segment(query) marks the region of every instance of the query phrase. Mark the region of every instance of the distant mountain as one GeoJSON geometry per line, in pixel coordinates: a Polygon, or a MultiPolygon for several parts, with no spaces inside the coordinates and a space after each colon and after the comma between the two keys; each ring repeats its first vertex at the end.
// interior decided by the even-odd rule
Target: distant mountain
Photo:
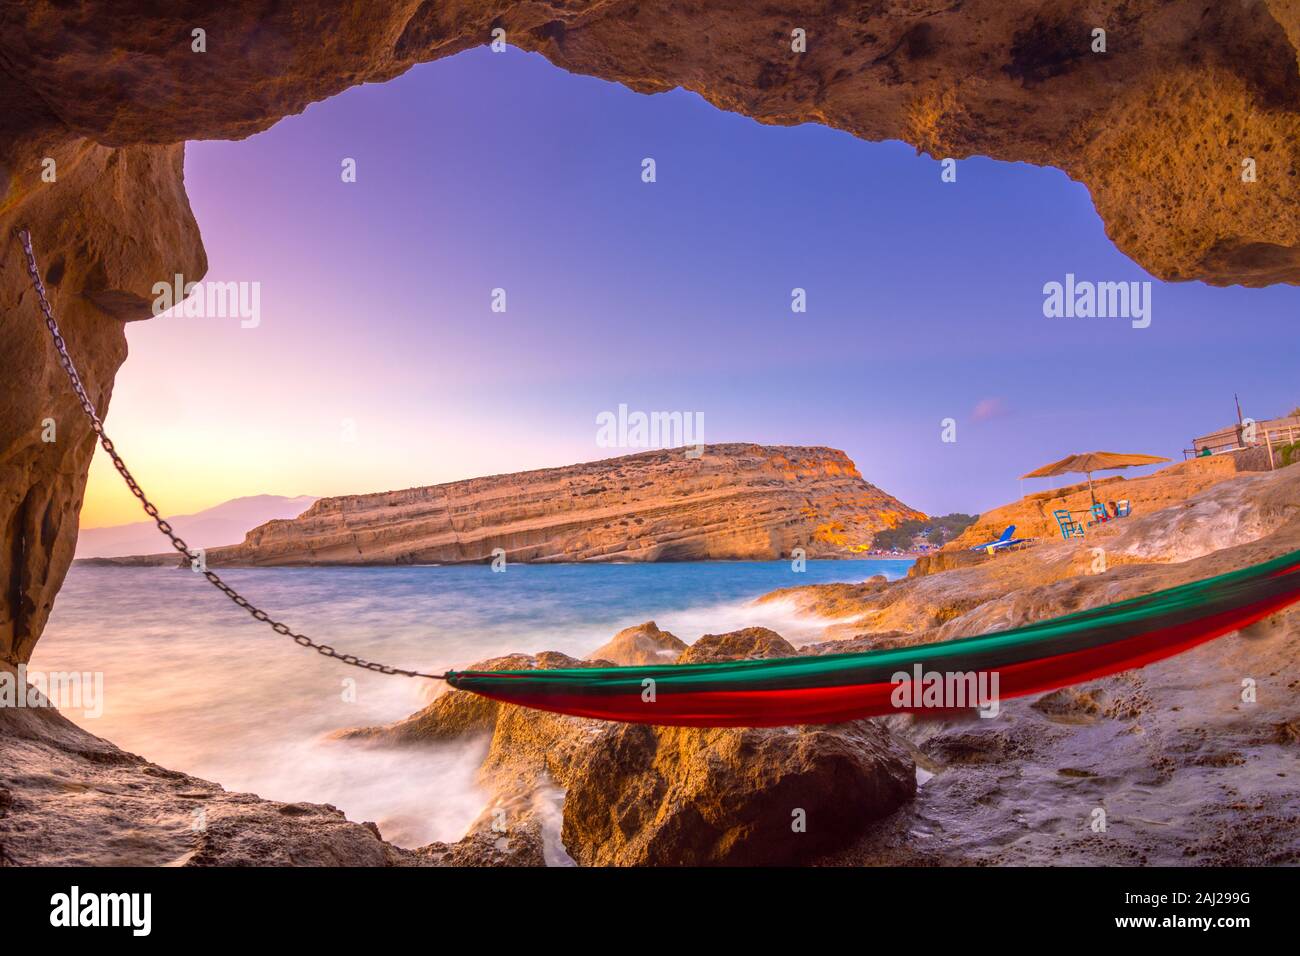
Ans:
{"type": "MultiPolygon", "coordinates": [[[[166,518],[190,546],[205,549],[241,543],[248,531],[271,520],[296,518],[318,499],[311,496],[288,497],[273,495],[255,495],[233,499],[196,513],[166,518]]],[[[79,534],[75,556],[79,559],[153,554],[168,551],[170,547],[153,522],[147,520],[122,525],[84,530],[79,534]]]]}

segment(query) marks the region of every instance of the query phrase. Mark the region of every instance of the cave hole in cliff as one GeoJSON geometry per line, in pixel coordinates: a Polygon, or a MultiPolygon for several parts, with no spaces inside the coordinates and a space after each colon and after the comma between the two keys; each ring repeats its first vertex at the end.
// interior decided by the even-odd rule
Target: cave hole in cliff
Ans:
{"type": "MultiPolygon", "coordinates": [[[[926,510],[951,510],[959,497],[937,474],[948,465],[921,431],[939,411],[1012,406],[1016,399],[963,386],[974,327],[984,356],[1018,349],[1025,334],[1039,335],[1032,282],[1016,293],[1029,308],[1007,322],[1005,288],[982,278],[1027,257],[1047,273],[1062,225],[1094,237],[1086,256],[1111,272],[1142,275],[1108,244],[1085,190],[1057,172],[976,159],[962,161],[959,185],[943,182],[939,163],[897,143],[871,144],[820,126],[771,127],[722,111],[683,91],[651,97],[557,70],[535,55],[482,50],[421,66],[383,85],[351,89],[246,141],[190,143],[185,176],[212,265],[205,282],[260,287],[262,320],[170,317],[127,326],[133,352],[119,380],[115,412],[133,446],[155,444],[166,419],[187,420],[195,437],[181,444],[204,479],[165,489],[178,512],[274,488],[279,495],[355,493],[580,461],[609,453],[593,442],[596,415],[619,409],[703,416],[705,441],[809,442],[845,449],[884,488],[911,483],[926,510]],[[203,382],[239,381],[220,404],[169,383],[181,364],[203,382]],[[919,382],[942,393],[930,402],[864,415],[876,396],[914,390],[919,382]],[[322,380],[337,384],[310,404],[273,398],[282,389],[303,395],[322,380]],[[995,239],[1013,221],[1026,235],[1009,253],[995,239]],[[869,454],[903,438],[897,454],[869,454]]],[[[132,506],[100,462],[87,503],[87,526],[128,518],[132,506]]],[[[1090,330],[1059,328],[1063,348],[1086,350],[1090,330]]],[[[990,473],[984,500],[1001,496],[990,473]]]]}

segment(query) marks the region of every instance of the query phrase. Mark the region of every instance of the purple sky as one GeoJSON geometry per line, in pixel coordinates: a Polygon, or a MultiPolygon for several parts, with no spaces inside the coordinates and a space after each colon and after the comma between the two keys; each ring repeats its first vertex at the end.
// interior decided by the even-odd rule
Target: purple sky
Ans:
{"type": "MultiPolygon", "coordinates": [[[[849,452],[867,479],[928,513],[984,510],[1019,495],[1018,474],[1071,452],[1099,449],[1180,456],[1193,436],[1231,423],[1236,390],[1248,415],[1271,418],[1300,403],[1295,377],[1300,289],[1249,290],[1154,283],[1152,326],[1134,330],[1127,319],[1044,318],[1042,285],[1070,274],[1097,282],[1150,279],[1109,243],[1085,188],[1055,170],[975,159],[959,162],[957,183],[941,183],[939,163],[900,143],[869,144],[821,127],[767,128],[681,91],[650,97],[555,69],[535,54],[478,50],[418,68],[384,85],[355,88],[244,142],[193,142],[187,152],[187,185],[210,257],[209,280],[261,283],[260,326],[242,329],[237,318],[161,318],[129,326],[130,357],[119,376],[108,424],[112,436],[167,513],[189,512],[244,494],[322,495],[376,491],[629,453],[596,445],[596,415],[619,407],[704,413],[705,440],[830,445],[849,452]],[[792,288],[807,289],[808,312],[791,313],[792,288]],[[342,158],[357,159],[357,183],[340,181],[342,158]],[[656,159],[657,183],[641,182],[642,158],[656,159]],[[957,443],[941,442],[941,420],[957,420],[957,443]],[[492,289],[506,289],[507,313],[490,311],[492,289]]],[[[83,518],[87,527],[139,520],[132,501],[102,460],[95,463],[83,518]]]]}

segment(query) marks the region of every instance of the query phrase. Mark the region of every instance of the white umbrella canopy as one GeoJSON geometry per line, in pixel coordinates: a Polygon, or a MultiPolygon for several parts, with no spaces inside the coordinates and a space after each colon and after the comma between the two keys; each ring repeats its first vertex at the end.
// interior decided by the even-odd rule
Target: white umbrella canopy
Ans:
{"type": "Polygon", "coordinates": [[[1095,451],[1071,455],[1021,476],[1023,478],[1039,478],[1071,473],[1082,473],[1087,474],[1090,496],[1095,505],[1096,501],[1092,483],[1092,472],[1096,471],[1115,470],[1171,461],[1162,456],[1095,451]]]}

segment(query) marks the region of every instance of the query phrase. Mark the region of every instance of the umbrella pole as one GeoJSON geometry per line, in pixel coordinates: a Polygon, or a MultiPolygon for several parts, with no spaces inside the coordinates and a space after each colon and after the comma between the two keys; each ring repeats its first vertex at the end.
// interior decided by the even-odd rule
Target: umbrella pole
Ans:
{"type": "Polygon", "coordinates": [[[1097,503],[1093,487],[1091,472],[1086,472],[1087,477],[1091,501],[1094,506],[1097,503]]]}

